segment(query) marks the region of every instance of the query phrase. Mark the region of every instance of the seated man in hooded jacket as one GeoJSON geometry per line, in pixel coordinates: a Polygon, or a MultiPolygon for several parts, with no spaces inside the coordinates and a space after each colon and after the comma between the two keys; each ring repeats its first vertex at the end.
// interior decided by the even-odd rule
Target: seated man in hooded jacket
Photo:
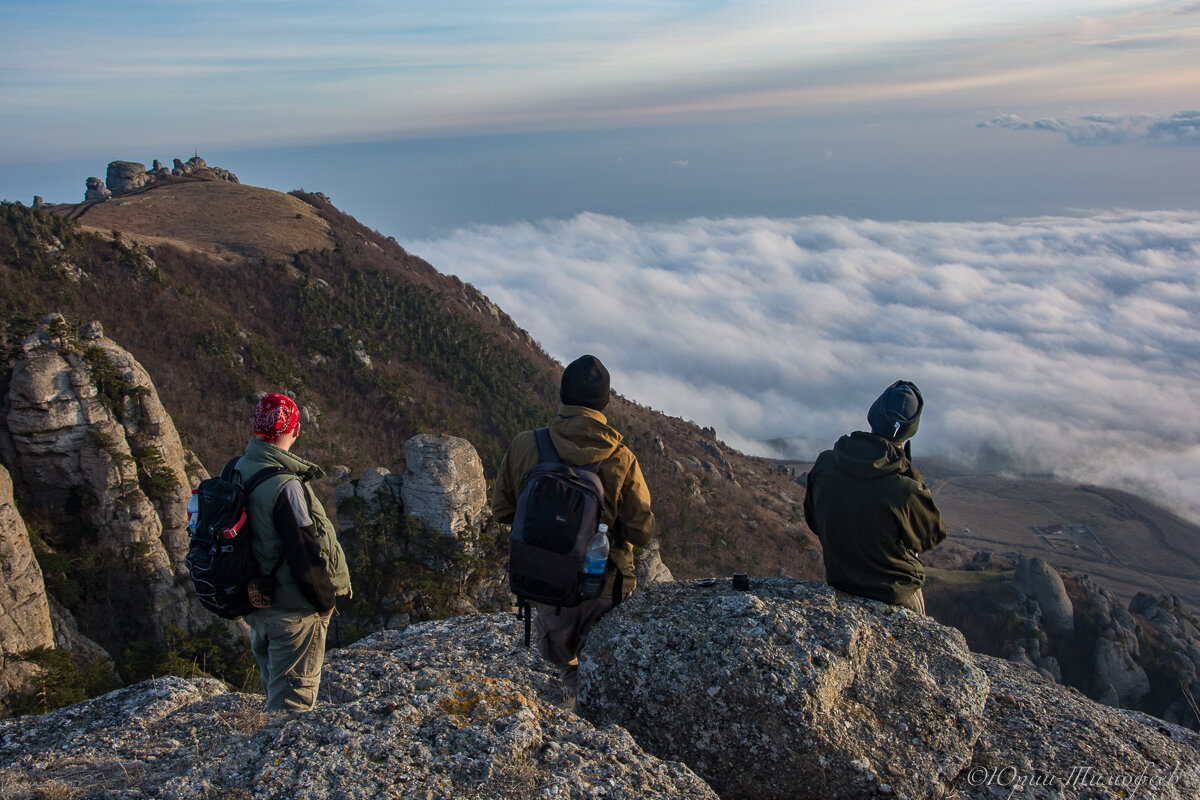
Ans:
{"type": "Polygon", "coordinates": [[[839,439],[831,450],[822,452],[809,473],[803,513],[809,526],[821,540],[827,583],[839,590],[925,613],[922,589],[926,574],[918,556],[946,539],[947,529],[919,470],[912,465],[909,439],[916,433],[924,403],[916,384],[898,380],[876,400],[867,414],[871,432],[856,431],[839,439]]]}

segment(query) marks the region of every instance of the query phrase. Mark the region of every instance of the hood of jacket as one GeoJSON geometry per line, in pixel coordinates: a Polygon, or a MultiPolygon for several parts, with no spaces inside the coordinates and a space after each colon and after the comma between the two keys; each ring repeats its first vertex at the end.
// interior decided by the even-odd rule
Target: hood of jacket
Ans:
{"type": "Polygon", "coordinates": [[[579,465],[590,464],[609,458],[621,444],[623,437],[619,432],[607,425],[607,418],[602,412],[583,406],[559,405],[557,417],[549,426],[552,441],[560,459],[566,463],[579,465]]]}
{"type": "Polygon", "coordinates": [[[888,475],[904,473],[910,469],[910,459],[906,456],[903,446],[879,436],[866,432],[858,431],[842,437],[834,445],[833,452],[835,463],[848,474],[859,479],[870,479],[888,475]]]}

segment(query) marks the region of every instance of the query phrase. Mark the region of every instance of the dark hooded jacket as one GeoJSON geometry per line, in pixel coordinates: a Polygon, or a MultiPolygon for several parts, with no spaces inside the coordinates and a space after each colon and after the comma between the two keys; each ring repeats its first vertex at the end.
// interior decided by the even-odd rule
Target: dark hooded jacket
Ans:
{"type": "Polygon", "coordinates": [[[843,591],[893,604],[901,603],[923,586],[925,573],[917,555],[938,545],[947,535],[945,524],[920,474],[901,445],[871,433],[855,432],[839,439],[833,449],[821,453],[809,474],[803,513],[809,526],[821,540],[828,584],[843,591]]]}
{"type": "MultiPolygon", "coordinates": [[[[636,457],[622,442],[622,435],[610,426],[602,412],[584,406],[560,405],[557,418],[548,425],[551,439],[561,461],[577,467],[602,461],[597,473],[604,488],[604,505],[602,521],[609,525],[611,543],[610,560],[616,569],[609,569],[604,594],[611,594],[617,571],[622,574],[622,594],[627,595],[636,585],[633,546],[647,546],[653,537],[655,524],[650,495],[636,457]]],[[[518,496],[525,478],[539,460],[534,431],[525,431],[514,439],[498,470],[492,501],[492,510],[497,520],[505,524],[513,522],[518,496]]]]}

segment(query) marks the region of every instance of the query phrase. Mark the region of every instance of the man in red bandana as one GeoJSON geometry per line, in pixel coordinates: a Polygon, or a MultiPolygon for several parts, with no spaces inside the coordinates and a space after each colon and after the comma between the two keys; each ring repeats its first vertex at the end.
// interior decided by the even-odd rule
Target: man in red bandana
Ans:
{"type": "Polygon", "coordinates": [[[245,618],[251,629],[252,650],[259,667],[268,710],[303,711],[315,706],[324,656],[326,634],[337,596],[350,595],[351,589],[346,559],[336,535],[336,530],[309,484],[324,475],[322,468],[289,452],[299,436],[299,409],[288,396],[268,393],[259,400],[253,415],[253,436],[235,467],[244,484],[262,469],[281,468],[286,471],[261,483],[247,500],[246,507],[254,535],[254,552],[261,576],[250,585],[250,599],[257,609],[245,618]]]}

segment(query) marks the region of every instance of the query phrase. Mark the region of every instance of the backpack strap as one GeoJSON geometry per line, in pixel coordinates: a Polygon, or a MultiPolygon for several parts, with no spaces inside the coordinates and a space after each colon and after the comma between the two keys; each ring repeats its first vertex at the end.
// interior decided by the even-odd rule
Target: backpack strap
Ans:
{"type": "MultiPolygon", "coordinates": [[[[240,479],[240,474],[236,466],[241,457],[233,457],[223,468],[220,474],[223,479],[237,482],[242,488],[244,496],[248,499],[254,490],[268,480],[279,475],[291,473],[285,467],[267,467],[254,474],[252,478],[243,485],[240,479]]],[[[274,577],[286,560],[286,554],[281,556],[269,573],[268,577],[274,577]]]]}

